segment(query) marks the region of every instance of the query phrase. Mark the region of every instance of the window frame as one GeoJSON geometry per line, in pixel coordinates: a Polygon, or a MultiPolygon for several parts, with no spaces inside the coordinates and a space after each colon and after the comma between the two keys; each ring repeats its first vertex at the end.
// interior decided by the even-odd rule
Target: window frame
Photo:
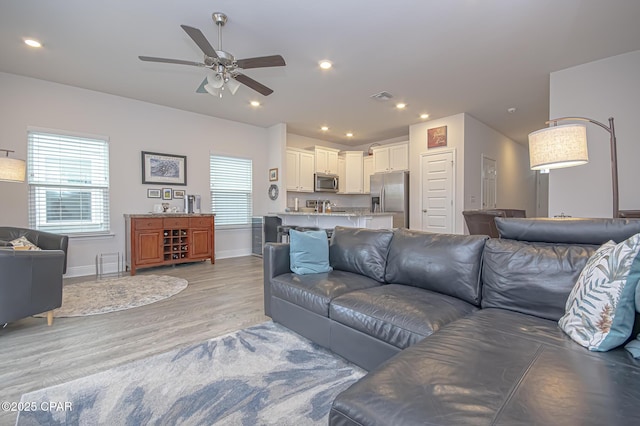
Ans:
{"type": "MultiPolygon", "coordinates": [[[[243,228],[252,226],[253,206],[253,159],[245,157],[233,156],[224,154],[210,153],[209,160],[210,186],[209,184],[211,210],[216,216],[216,228],[224,229],[235,228],[243,228]],[[221,198],[216,196],[216,194],[228,194],[231,198],[235,195],[240,195],[246,202],[246,208],[243,210],[246,214],[246,220],[242,214],[235,217],[239,220],[230,223],[228,220],[229,215],[224,211],[224,207],[216,206],[216,200],[221,198]],[[227,174],[223,182],[217,181],[215,173],[219,173],[219,171],[214,169],[214,159],[220,159],[218,166],[223,166],[225,162],[230,163],[237,161],[238,163],[242,162],[249,165],[243,170],[235,170],[237,179],[230,178],[227,174]],[[237,173],[243,173],[245,174],[240,191],[237,187],[233,187],[233,181],[240,178],[237,173]],[[218,188],[213,188],[216,183],[220,185],[218,188]]],[[[227,210],[233,206],[226,206],[227,210]]]]}
{"type": "Polygon", "coordinates": [[[111,235],[110,212],[109,138],[105,136],[82,134],[67,131],[28,127],[27,132],[27,174],[29,226],[37,230],[67,235],[71,237],[111,235]],[[82,201],[76,204],[72,201],[66,214],[87,215],[84,220],[65,219],[64,203],[59,206],[50,206],[56,199],[49,199],[50,193],[60,193],[58,201],[62,203],[63,193],[72,197],[76,194],[87,194],[76,200],[82,201]],[[49,215],[58,213],[59,220],[52,219],[49,215]],[[84,204],[83,199],[89,200],[89,204],[84,204]],[[87,206],[88,212],[84,211],[87,206]]]}

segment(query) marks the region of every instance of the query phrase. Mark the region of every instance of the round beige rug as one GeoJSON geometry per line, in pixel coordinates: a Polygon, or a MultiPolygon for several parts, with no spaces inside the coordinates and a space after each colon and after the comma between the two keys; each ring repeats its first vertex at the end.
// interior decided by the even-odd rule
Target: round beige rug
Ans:
{"type": "MultiPolygon", "coordinates": [[[[188,284],[187,280],[170,276],[158,275],[138,275],[69,284],[63,286],[62,306],[54,311],[54,317],[69,317],[93,315],[129,309],[153,303],[170,297],[184,290],[188,284]]],[[[35,316],[43,317],[46,313],[35,316]]]]}

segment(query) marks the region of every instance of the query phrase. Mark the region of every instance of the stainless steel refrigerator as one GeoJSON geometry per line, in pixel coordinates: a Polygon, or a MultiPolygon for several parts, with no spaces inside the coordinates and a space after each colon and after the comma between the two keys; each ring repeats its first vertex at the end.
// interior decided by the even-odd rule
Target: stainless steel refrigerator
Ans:
{"type": "Polygon", "coordinates": [[[383,173],[371,175],[371,185],[370,189],[371,193],[371,211],[393,213],[393,228],[409,228],[409,172],[397,172],[383,173]]]}

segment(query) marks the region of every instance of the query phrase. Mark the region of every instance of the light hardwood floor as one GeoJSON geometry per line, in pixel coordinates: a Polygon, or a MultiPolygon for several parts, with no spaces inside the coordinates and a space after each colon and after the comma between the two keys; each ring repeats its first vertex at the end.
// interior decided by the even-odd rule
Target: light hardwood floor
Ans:
{"type": "MultiPolygon", "coordinates": [[[[28,318],[11,323],[0,332],[0,401],[18,402],[23,393],[66,382],[114,367],[128,362],[199,342],[269,320],[263,313],[263,281],[262,258],[246,257],[216,260],[216,265],[205,262],[139,270],[138,274],[170,275],[187,279],[190,284],[184,291],[168,299],[149,305],[123,311],[93,316],[55,319],[52,327],[46,326],[46,318],[28,318]]],[[[17,413],[0,412],[0,425],[14,424],[17,413]]],[[[91,276],[66,279],[65,283],[93,280],[91,276]]]]}

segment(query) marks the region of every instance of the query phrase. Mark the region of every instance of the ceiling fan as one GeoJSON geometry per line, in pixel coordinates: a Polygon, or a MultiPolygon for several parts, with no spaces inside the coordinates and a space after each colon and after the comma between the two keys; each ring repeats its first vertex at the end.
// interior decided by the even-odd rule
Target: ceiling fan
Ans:
{"type": "Polygon", "coordinates": [[[180,26],[204,53],[203,63],[199,62],[144,56],[139,56],[140,60],[144,61],[177,64],[208,68],[214,72],[208,74],[196,91],[200,93],[208,93],[221,98],[225,87],[234,95],[241,83],[265,96],[270,95],[274,90],[239,72],[239,69],[285,66],[285,61],[281,55],[274,55],[241,59],[237,59],[230,53],[222,50],[222,27],[227,23],[227,17],[224,13],[216,12],[211,15],[218,28],[218,50],[214,49],[199,29],[185,25],[180,26]]]}

